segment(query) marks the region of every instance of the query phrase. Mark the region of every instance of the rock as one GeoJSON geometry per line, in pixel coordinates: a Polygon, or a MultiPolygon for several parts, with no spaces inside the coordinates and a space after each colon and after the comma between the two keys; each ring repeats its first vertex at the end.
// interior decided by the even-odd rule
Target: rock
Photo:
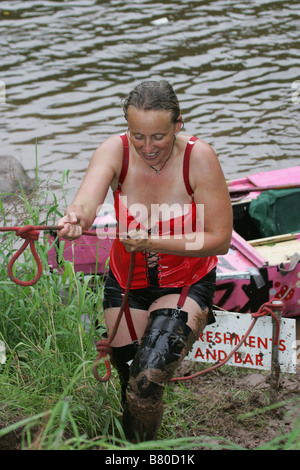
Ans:
{"type": "Polygon", "coordinates": [[[13,193],[20,190],[19,179],[20,181],[25,193],[27,193],[33,190],[35,186],[35,181],[28,176],[24,168],[20,162],[15,158],[11,156],[0,156],[0,194],[8,192],[13,193]]]}

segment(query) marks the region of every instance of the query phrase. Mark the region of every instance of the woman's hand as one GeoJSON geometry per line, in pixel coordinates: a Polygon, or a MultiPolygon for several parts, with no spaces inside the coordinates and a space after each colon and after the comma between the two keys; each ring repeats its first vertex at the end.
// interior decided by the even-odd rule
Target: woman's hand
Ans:
{"type": "Polygon", "coordinates": [[[134,230],[130,231],[126,234],[121,234],[120,236],[120,240],[123,244],[127,252],[136,252],[149,251],[151,246],[151,244],[148,233],[144,230],[134,230]]]}
{"type": "Polygon", "coordinates": [[[58,236],[65,239],[70,240],[76,239],[82,236],[82,228],[80,224],[80,221],[78,217],[75,212],[71,212],[66,215],[60,219],[57,225],[63,227],[61,230],[57,231],[58,236]]]}

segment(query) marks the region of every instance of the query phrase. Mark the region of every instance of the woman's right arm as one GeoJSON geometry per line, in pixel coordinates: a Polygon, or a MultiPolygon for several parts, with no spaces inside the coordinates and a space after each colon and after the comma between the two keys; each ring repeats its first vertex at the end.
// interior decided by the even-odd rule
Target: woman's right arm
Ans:
{"type": "Polygon", "coordinates": [[[58,221],[58,225],[64,227],[57,232],[59,237],[70,239],[79,238],[82,234],[82,230],[86,230],[90,228],[97,214],[97,210],[104,201],[110,185],[115,181],[117,182],[122,167],[123,149],[122,141],[118,135],[109,138],[96,149],[90,161],[87,171],[74,199],[70,205],[66,208],[64,217],[58,221]]]}

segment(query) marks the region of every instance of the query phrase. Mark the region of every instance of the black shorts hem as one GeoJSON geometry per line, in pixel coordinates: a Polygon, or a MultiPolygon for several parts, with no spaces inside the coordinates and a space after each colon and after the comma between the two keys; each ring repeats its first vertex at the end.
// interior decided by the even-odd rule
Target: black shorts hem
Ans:
{"type": "MultiPolygon", "coordinates": [[[[191,285],[188,295],[191,298],[199,305],[202,310],[209,308],[208,324],[212,324],[215,320],[212,312],[213,298],[215,292],[216,278],[216,268],[214,268],[201,279],[195,283],[191,285]]],[[[180,294],[182,289],[181,287],[148,287],[146,288],[130,290],[128,298],[129,307],[147,311],[153,302],[159,298],[165,295],[176,293],[180,294]]],[[[106,282],[104,291],[103,306],[104,310],[114,307],[120,307],[122,303],[122,289],[111,270],[109,270],[108,276],[106,282]]]]}

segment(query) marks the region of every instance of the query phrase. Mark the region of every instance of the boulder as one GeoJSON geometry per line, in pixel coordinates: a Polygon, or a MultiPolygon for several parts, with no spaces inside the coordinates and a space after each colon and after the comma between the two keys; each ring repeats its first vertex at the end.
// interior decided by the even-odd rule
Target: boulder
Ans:
{"type": "Polygon", "coordinates": [[[25,193],[32,191],[35,187],[35,181],[28,176],[26,171],[20,162],[15,158],[11,156],[0,156],[0,194],[7,193],[14,193],[20,190],[19,179],[25,193]]]}

